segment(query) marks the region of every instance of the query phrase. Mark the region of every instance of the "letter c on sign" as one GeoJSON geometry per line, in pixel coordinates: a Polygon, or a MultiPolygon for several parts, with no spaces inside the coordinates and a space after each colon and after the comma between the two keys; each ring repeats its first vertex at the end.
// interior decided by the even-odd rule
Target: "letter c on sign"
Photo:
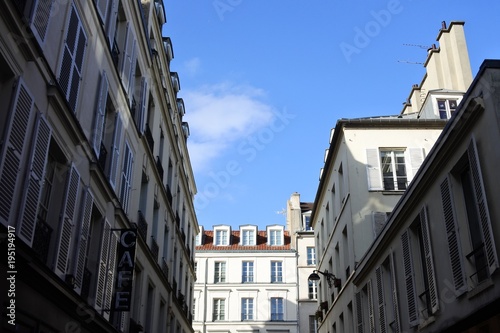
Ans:
{"type": "Polygon", "coordinates": [[[135,232],[131,231],[127,231],[123,233],[122,233],[120,241],[121,245],[127,248],[133,247],[135,244],[135,240],[136,236],[135,232]],[[129,242],[127,242],[126,238],[130,233],[132,236],[133,241],[129,242]]]}

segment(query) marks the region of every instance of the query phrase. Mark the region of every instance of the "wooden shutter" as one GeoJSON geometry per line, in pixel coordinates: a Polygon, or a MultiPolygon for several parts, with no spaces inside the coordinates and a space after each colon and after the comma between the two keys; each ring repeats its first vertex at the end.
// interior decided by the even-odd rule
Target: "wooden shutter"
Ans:
{"type": "Polygon", "coordinates": [[[443,210],[449,254],[450,263],[453,277],[453,281],[455,289],[455,294],[460,294],[466,291],[466,281],[462,259],[462,253],[460,245],[458,225],[455,216],[454,208],[452,202],[451,190],[448,177],[440,185],[443,210]]]}
{"type": "Polygon", "coordinates": [[[424,158],[424,152],[423,148],[409,148],[407,157],[409,162],[409,168],[410,172],[407,172],[407,175],[408,183],[412,181],[423,162],[424,158]]]}
{"type": "Polygon", "coordinates": [[[80,223],[80,227],[77,239],[78,240],[75,263],[76,266],[74,270],[76,272],[74,273],[77,291],[81,289],[82,285],[85,266],[87,253],[87,249],[88,245],[92,211],[93,201],[94,201],[91,192],[87,189],[84,194],[83,199],[83,203],[81,208],[80,223]]]}
{"type": "Polygon", "coordinates": [[[109,0],[96,0],[96,8],[98,13],[101,18],[103,25],[105,25],[107,21],[107,17],[109,4],[109,0]]]}
{"type": "Polygon", "coordinates": [[[149,95],[148,90],[148,84],[147,80],[144,76],[141,80],[141,88],[140,105],[139,109],[137,113],[136,123],[140,132],[144,133],[146,123],[148,107],[148,99],[149,95]]]}
{"type": "Polygon", "coordinates": [[[484,245],[489,267],[490,275],[498,268],[498,259],[491,224],[484,186],[479,159],[474,138],[470,142],[468,149],[468,157],[473,181],[475,197],[476,197],[476,205],[479,214],[484,245]]]}
{"type": "Polygon", "coordinates": [[[357,332],[360,333],[364,333],[363,323],[363,319],[362,302],[361,292],[356,292],[358,293],[355,293],[356,313],[357,332]]]}
{"type": "Polygon", "coordinates": [[[46,34],[48,29],[48,26],[51,15],[51,10],[54,0],[40,0],[35,3],[31,23],[31,30],[36,38],[40,44],[44,44],[46,34]]]}
{"type": "Polygon", "coordinates": [[[104,309],[106,280],[108,274],[107,269],[110,245],[111,230],[111,226],[108,220],[106,219],[103,224],[102,238],[101,241],[100,257],[98,270],[97,281],[96,296],[95,301],[95,305],[98,310],[104,309]]]}
{"type": "MultiPolygon", "coordinates": [[[[34,105],[34,99],[22,80],[20,79],[15,91],[10,114],[10,123],[5,134],[6,140],[2,146],[3,149],[0,161],[0,221],[6,224],[11,223],[10,214],[16,211],[15,206],[18,196],[18,192],[21,187],[19,184],[21,177],[21,169],[25,161],[23,160],[25,151],[29,145],[26,143],[32,119],[32,112],[34,105]]],[[[17,220],[17,216],[12,218],[17,220]]]]}
{"type": "MultiPolygon", "coordinates": [[[[105,292],[104,299],[104,308],[107,310],[111,309],[112,303],[113,292],[114,282],[114,275],[116,263],[116,255],[118,239],[117,235],[113,232],[111,232],[110,237],[110,243],[108,259],[106,282],[105,292]]],[[[105,316],[106,318],[106,313],[105,316]]]]}
{"type": "Polygon", "coordinates": [[[71,246],[71,241],[74,223],[76,218],[77,202],[80,180],[80,176],[74,166],[72,165],[68,172],[67,184],[61,214],[61,219],[59,223],[59,234],[57,252],[56,251],[55,271],[60,277],[64,279],[68,267],[69,257],[71,246]]]}
{"type": "Polygon", "coordinates": [[[366,287],[367,289],[368,306],[369,318],[369,332],[371,333],[375,333],[375,318],[374,309],[373,292],[372,287],[371,280],[369,280],[366,287]]]}
{"type": "Polygon", "coordinates": [[[427,269],[427,275],[429,292],[431,304],[432,313],[435,313],[439,308],[438,296],[435,275],[435,269],[433,261],[432,249],[430,233],[430,229],[428,219],[426,205],[421,210],[420,214],[420,218],[422,231],[422,238],[424,249],[425,260],[425,264],[427,269]]]}
{"type": "Polygon", "coordinates": [[[382,267],[380,266],[375,270],[376,276],[376,282],[378,301],[378,308],[379,322],[380,332],[382,333],[387,333],[386,318],[385,304],[384,291],[384,287],[383,274],[382,267]]]}
{"type": "Polygon", "coordinates": [[[377,237],[384,227],[387,219],[387,214],[384,212],[372,212],[372,219],[373,223],[374,237],[377,237]]]}
{"type": "Polygon", "coordinates": [[[124,52],[123,56],[121,60],[122,61],[121,66],[121,76],[123,84],[125,91],[129,92],[131,72],[132,72],[132,67],[134,56],[135,46],[136,40],[135,42],[135,37],[133,32],[133,28],[129,22],[127,22],[125,44],[123,51],[124,52]]]}
{"type": "Polygon", "coordinates": [[[34,139],[28,177],[26,195],[23,200],[20,217],[19,237],[25,241],[28,245],[32,245],[36,225],[38,208],[43,184],[48,153],[52,130],[42,114],[40,113],[34,135],[34,139]]]}
{"type": "Polygon", "coordinates": [[[123,208],[125,212],[128,212],[128,208],[132,177],[133,157],[133,153],[127,141],[125,145],[125,150],[123,162],[122,177],[120,187],[120,199],[123,208]]]}
{"type": "Polygon", "coordinates": [[[414,277],[414,271],[411,250],[410,237],[409,230],[406,230],[401,236],[403,255],[403,259],[405,278],[406,293],[407,297],[408,305],[408,312],[410,328],[418,324],[418,310],[414,277]]]}
{"type": "Polygon", "coordinates": [[[390,265],[392,284],[392,299],[393,303],[394,321],[394,325],[392,325],[394,333],[399,333],[401,332],[399,312],[399,302],[397,290],[397,281],[395,267],[395,262],[394,255],[395,254],[391,253],[390,258],[390,265]]]}
{"type": "Polygon", "coordinates": [[[67,29],[65,42],[63,50],[63,57],[58,81],[65,95],[70,107],[73,112],[76,112],[76,108],[79,90],[82,74],[82,67],[85,53],[87,38],[77,11],[74,5],[72,5],[69,19],[67,29]]]}
{"type": "Polygon", "coordinates": [[[115,125],[111,151],[112,156],[111,157],[109,169],[109,180],[111,185],[114,190],[116,186],[117,175],[117,171],[120,153],[120,148],[122,128],[122,124],[119,112],[117,112],[115,116],[115,125]]]}
{"type": "Polygon", "coordinates": [[[367,162],[366,164],[368,180],[368,190],[384,190],[383,186],[381,170],[380,165],[380,158],[378,149],[366,149],[367,162]]]}
{"type": "Polygon", "coordinates": [[[110,10],[109,12],[107,26],[107,30],[106,30],[108,38],[110,49],[113,49],[114,43],[115,41],[116,23],[118,12],[118,0],[110,0],[111,2],[110,10]]]}
{"type": "Polygon", "coordinates": [[[92,139],[93,148],[98,158],[100,154],[100,147],[103,137],[103,129],[106,110],[107,99],[108,91],[108,82],[105,70],[102,72],[99,91],[97,98],[95,114],[94,119],[94,131],[92,139]]]}

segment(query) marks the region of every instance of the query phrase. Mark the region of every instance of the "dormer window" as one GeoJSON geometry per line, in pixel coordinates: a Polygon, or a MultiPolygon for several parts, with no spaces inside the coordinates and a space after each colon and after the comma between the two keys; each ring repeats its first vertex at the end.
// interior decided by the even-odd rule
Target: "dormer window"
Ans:
{"type": "Polygon", "coordinates": [[[284,236],[283,227],[281,226],[278,226],[274,227],[268,227],[268,232],[267,230],[268,238],[268,244],[271,246],[282,246],[284,243],[284,236]]]}
{"type": "Polygon", "coordinates": [[[257,228],[254,226],[246,226],[240,228],[240,237],[241,245],[246,246],[255,246],[256,244],[256,238],[257,228]]]}
{"type": "Polygon", "coordinates": [[[214,245],[219,246],[226,246],[231,244],[229,242],[230,238],[230,227],[226,226],[222,227],[220,227],[214,228],[214,245]]]}

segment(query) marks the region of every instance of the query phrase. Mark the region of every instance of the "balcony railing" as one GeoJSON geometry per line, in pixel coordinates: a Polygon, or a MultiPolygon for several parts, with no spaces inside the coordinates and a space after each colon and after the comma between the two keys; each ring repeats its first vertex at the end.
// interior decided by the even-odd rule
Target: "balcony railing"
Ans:
{"type": "Polygon", "coordinates": [[[35,252],[42,261],[46,264],[48,255],[51,237],[52,229],[45,221],[38,219],[35,229],[35,233],[32,247],[35,252]]]}
{"type": "Polygon", "coordinates": [[[161,161],[160,157],[158,155],[156,158],[156,167],[158,171],[158,172],[160,175],[160,179],[163,179],[164,171],[161,161]]]}
{"type": "Polygon", "coordinates": [[[148,225],[142,212],[139,209],[138,214],[138,232],[139,234],[146,243],[147,231],[148,225]]]}
{"type": "Polygon", "coordinates": [[[157,261],[158,257],[159,249],[159,247],[154,237],[152,235],[151,237],[151,244],[150,249],[152,253],[152,254],[156,261],[157,261]]]}
{"type": "Polygon", "coordinates": [[[154,141],[151,130],[150,129],[149,124],[146,124],[145,127],[144,135],[145,135],[147,142],[151,152],[153,153],[154,145],[154,141]]]}

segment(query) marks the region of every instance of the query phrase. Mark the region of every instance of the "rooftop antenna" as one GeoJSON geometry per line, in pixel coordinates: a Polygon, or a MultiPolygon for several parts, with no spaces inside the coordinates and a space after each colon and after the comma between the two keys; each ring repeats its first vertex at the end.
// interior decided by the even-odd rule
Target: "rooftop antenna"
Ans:
{"type": "Polygon", "coordinates": [[[422,65],[425,63],[421,62],[416,62],[404,60],[398,60],[397,62],[401,63],[412,64],[417,64],[422,65]]]}
{"type": "Polygon", "coordinates": [[[406,43],[402,44],[405,46],[409,46],[416,47],[424,49],[428,49],[432,48],[432,46],[417,44],[413,44],[406,43]]]}

